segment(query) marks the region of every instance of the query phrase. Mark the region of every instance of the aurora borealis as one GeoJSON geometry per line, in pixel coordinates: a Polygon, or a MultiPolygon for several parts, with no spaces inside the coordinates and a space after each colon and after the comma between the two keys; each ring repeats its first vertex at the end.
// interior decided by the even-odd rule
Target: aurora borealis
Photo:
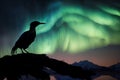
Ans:
{"type": "MultiPolygon", "coordinates": [[[[41,21],[46,22],[47,24],[39,27],[37,30],[38,35],[37,36],[37,40],[33,45],[35,49],[33,49],[33,47],[30,48],[37,52],[44,53],[53,53],[58,51],[56,50],[59,50],[63,52],[74,53],[79,53],[79,52],[87,50],[97,48],[95,47],[100,47],[109,45],[114,44],[120,44],[120,35],[119,37],[120,31],[120,6],[116,5],[115,6],[116,2],[115,3],[111,2],[111,4],[109,1],[109,4],[101,3],[98,1],[96,1],[92,2],[92,0],[88,1],[84,0],[79,1],[65,0],[57,0],[47,6],[47,9],[45,13],[42,18],[38,16],[38,20],[41,21]]],[[[29,22],[33,20],[28,21],[27,27],[23,27],[23,31],[28,30],[29,26],[29,22]]],[[[27,24],[23,25],[25,26],[27,24]]]]}

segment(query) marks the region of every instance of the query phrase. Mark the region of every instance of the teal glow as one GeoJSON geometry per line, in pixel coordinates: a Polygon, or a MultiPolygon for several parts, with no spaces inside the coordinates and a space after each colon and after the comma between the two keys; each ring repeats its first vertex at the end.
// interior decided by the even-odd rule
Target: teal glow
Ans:
{"type": "Polygon", "coordinates": [[[102,6],[99,6],[102,10],[108,13],[113,15],[120,16],[120,10],[110,6],[109,7],[104,5],[100,5],[102,6]]]}
{"type": "MultiPolygon", "coordinates": [[[[98,9],[88,9],[81,6],[76,6],[61,4],[59,4],[59,7],[57,10],[51,10],[56,6],[58,7],[57,5],[54,5],[50,7],[44,17],[40,18],[39,14],[38,17],[37,21],[41,21],[46,23],[45,25],[41,25],[36,29],[37,31],[37,36],[36,40],[29,49],[32,51],[40,53],[47,53],[49,54],[54,53],[58,50],[60,50],[64,52],[68,52],[72,54],[74,53],[78,53],[86,50],[104,46],[111,44],[120,44],[120,10],[116,9],[117,8],[112,8],[108,6],[99,6],[98,9]]],[[[27,23],[26,24],[25,23],[26,27],[24,27],[23,31],[28,30],[29,26],[29,23],[34,20],[28,19],[27,23]]]]}

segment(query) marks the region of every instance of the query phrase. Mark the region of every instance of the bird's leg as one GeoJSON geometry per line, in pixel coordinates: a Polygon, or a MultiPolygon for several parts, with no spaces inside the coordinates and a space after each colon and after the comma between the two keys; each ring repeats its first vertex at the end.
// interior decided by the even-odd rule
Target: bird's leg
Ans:
{"type": "Polygon", "coordinates": [[[22,53],[24,53],[23,49],[21,48],[22,53]]]}
{"type": "Polygon", "coordinates": [[[29,53],[26,49],[22,49],[27,53],[29,53]]]}
{"type": "Polygon", "coordinates": [[[15,52],[17,55],[17,50],[15,52]]]}

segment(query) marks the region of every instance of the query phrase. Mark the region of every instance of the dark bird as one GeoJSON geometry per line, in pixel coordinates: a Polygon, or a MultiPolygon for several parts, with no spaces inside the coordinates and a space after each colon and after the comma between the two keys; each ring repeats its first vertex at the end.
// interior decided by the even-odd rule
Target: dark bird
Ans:
{"type": "Polygon", "coordinates": [[[41,24],[45,24],[46,23],[42,23],[37,21],[33,21],[32,23],[31,21],[30,28],[30,29],[22,34],[18,40],[16,42],[11,51],[11,54],[14,55],[15,51],[17,54],[17,49],[20,48],[23,54],[25,51],[26,53],[30,53],[26,50],[28,48],[30,44],[34,41],[36,36],[36,32],[35,28],[39,25],[41,24]]]}

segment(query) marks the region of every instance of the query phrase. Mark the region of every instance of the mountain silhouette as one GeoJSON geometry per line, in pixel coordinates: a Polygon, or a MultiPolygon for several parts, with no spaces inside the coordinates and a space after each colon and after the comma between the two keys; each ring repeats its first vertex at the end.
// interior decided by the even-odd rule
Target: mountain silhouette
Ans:
{"type": "Polygon", "coordinates": [[[118,64],[115,64],[109,67],[112,69],[116,71],[120,72],[120,63],[116,63],[118,64]]]}
{"type": "Polygon", "coordinates": [[[110,75],[118,80],[120,80],[120,63],[116,63],[118,64],[115,64],[109,67],[112,71],[113,71],[110,75]]]}
{"type": "Polygon", "coordinates": [[[87,60],[83,60],[85,61],[76,62],[71,65],[73,65],[82,67],[84,69],[91,70],[95,72],[96,74],[97,75],[93,75],[92,79],[94,79],[100,76],[104,75],[108,75],[118,80],[120,80],[120,63],[115,64],[109,67],[100,66],[93,63],[87,60]]]}
{"type": "Polygon", "coordinates": [[[76,62],[71,65],[78,66],[79,66],[83,68],[84,69],[89,69],[87,70],[92,69],[100,69],[101,66],[99,66],[87,60],[83,60],[85,61],[76,62]]]}
{"type": "MultiPolygon", "coordinates": [[[[93,63],[87,60],[83,60],[85,61],[76,62],[72,64],[72,65],[80,67],[85,70],[90,70],[96,73],[94,74],[96,75],[92,75],[91,78],[93,80],[97,78],[97,77],[104,76],[105,75],[110,76],[116,79],[116,80],[120,80],[119,76],[120,76],[120,74],[117,72],[119,71],[115,71],[109,67],[100,66],[93,63]]],[[[57,80],[82,80],[84,79],[77,78],[73,78],[69,76],[66,75],[64,76],[60,74],[54,74],[54,75],[56,79],[57,80]]],[[[118,66],[116,67],[119,68],[119,64],[114,64],[116,65],[111,65],[115,67],[115,69],[117,68],[114,66],[118,66]]]]}
{"type": "MultiPolygon", "coordinates": [[[[96,73],[96,74],[91,77],[92,79],[92,80],[96,79],[96,78],[101,76],[104,75],[110,76],[116,79],[116,80],[120,80],[120,63],[115,64],[110,66],[111,67],[106,67],[97,65],[87,60],[83,60],[85,61],[76,62],[72,64],[72,65],[80,67],[83,69],[87,70],[91,70],[96,73]]],[[[56,75],[55,76],[56,80],[83,80],[78,78],[75,79],[69,76],[65,76],[58,74],[56,75]]]]}

